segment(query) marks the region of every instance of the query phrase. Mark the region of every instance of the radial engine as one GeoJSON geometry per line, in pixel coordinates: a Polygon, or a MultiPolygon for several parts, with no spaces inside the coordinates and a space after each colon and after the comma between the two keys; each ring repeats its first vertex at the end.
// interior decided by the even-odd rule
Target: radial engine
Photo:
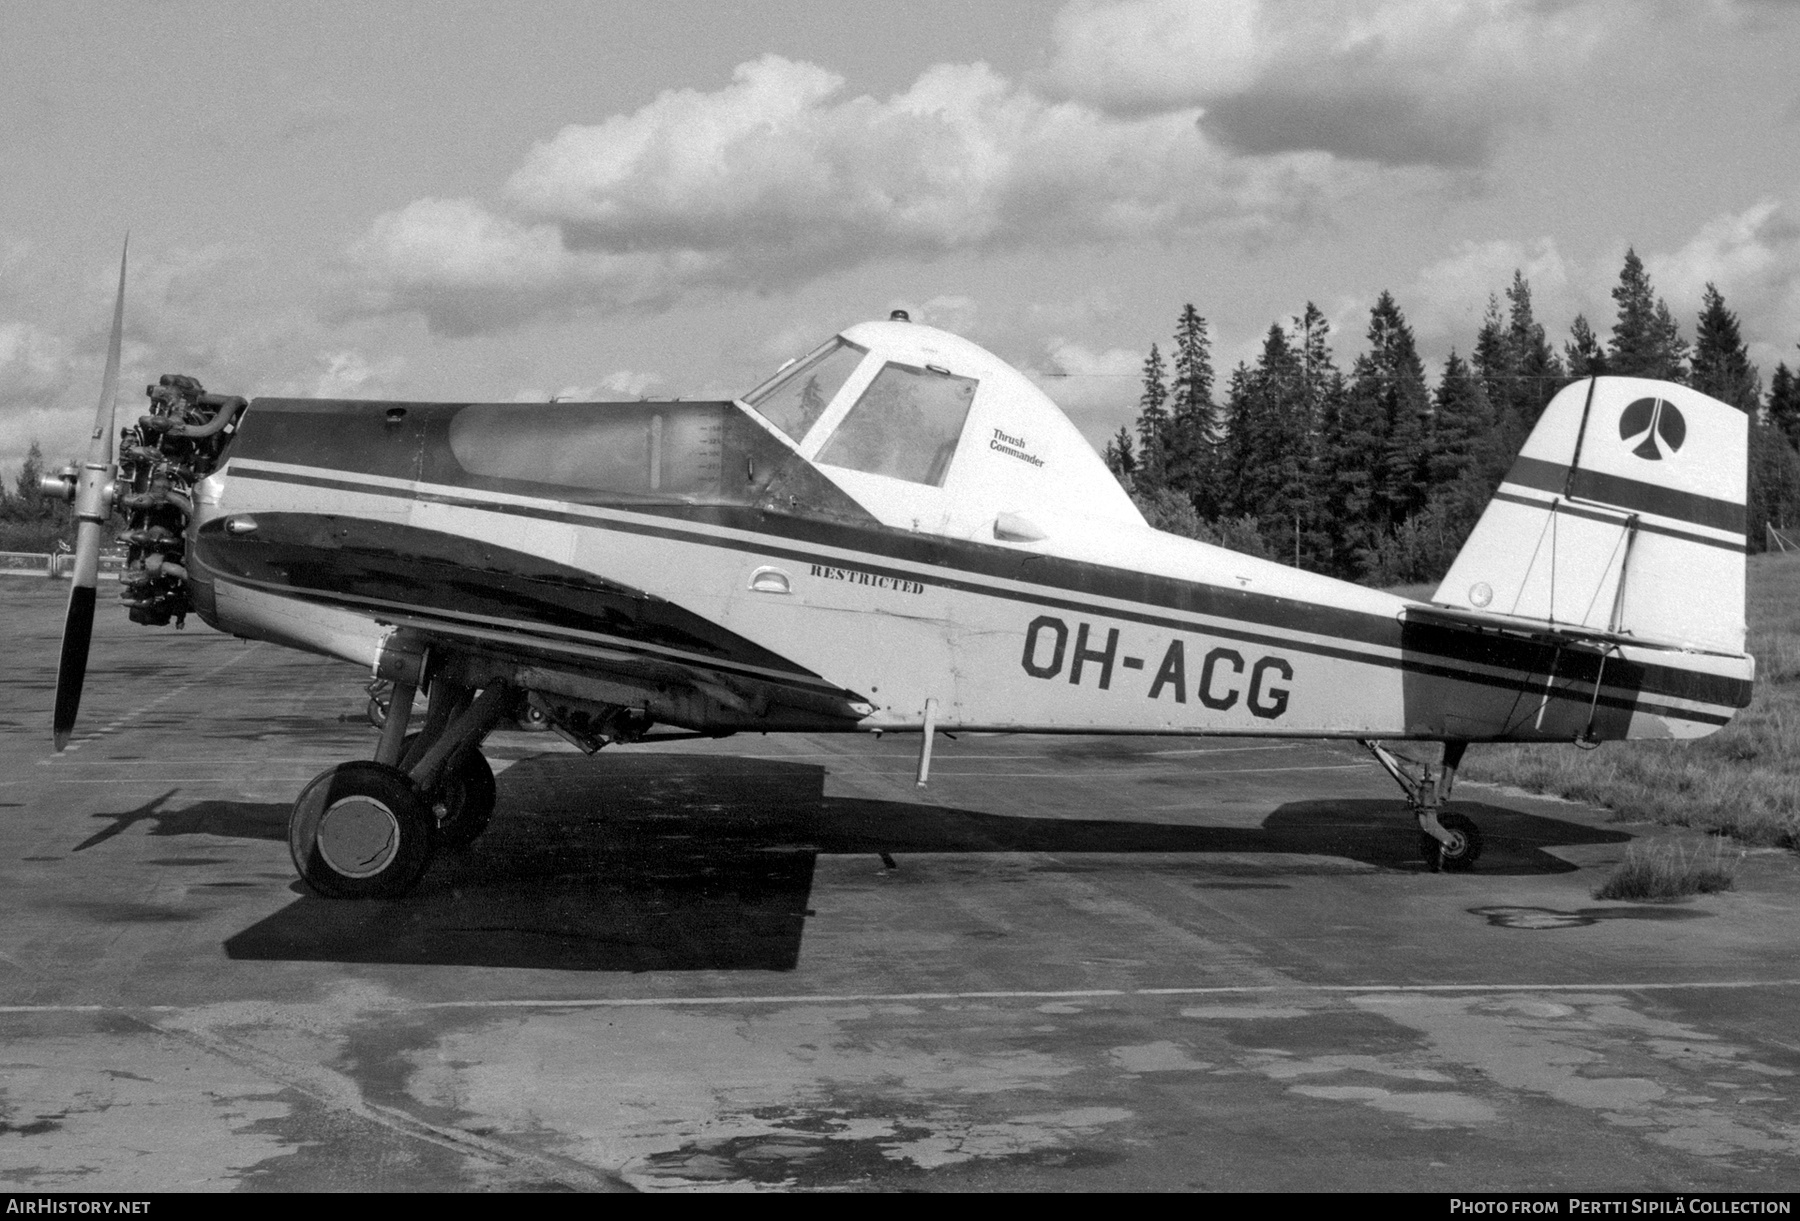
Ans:
{"type": "Polygon", "coordinates": [[[174,620],[179,627],[191,609],[186,583],[186,528],[193,514],[192,485],[213,472],[248,402],[242,397],[207,393],[198,380],[182,374],[166,374],[146,388],[151,410],[121,433],[114,505],[129,523],[119,537],[129,548],[121,581],[121,597],[133,622],[160,627],[174,620]]]}

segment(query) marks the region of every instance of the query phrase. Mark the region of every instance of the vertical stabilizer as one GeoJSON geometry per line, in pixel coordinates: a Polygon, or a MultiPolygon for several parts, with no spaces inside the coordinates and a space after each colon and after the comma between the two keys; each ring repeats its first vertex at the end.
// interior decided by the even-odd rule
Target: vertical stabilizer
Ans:
{"type": "Polygon", "coordinates": [[[1744,647],[1745,546],[1748,419],[1744,413],[1688,387],[1648,379],[1600,377],[1571,384],[1553,399],[1431,601],[1443,605],[1637,637],[1646,641],[1738,653],[1744,647]]]}

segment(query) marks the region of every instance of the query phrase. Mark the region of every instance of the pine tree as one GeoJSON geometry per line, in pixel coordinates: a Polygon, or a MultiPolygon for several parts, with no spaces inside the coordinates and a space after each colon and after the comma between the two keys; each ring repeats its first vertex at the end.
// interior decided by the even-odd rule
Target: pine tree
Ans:
{"type": "Polygon", "coordinates": [[[1139,400],[1140,410],[1136,425],[1139,440],[1138,461],[1138,480],[1141,485],[1156,486],[1162,484],[1165,467],[1165,453],[1169,416],[1166,406],[1169,392],[1165,366],[1157,345],[1153,343],[1142,368],[1143,392],[1139,400]]]}
{"type": "MultiPolygon", "coordinates": [[[[1752,493],[1762,491],[1766,504],[1750,507],[1753,515],[1760,508],[1765,520],[1779,529],[1791,529],[1800,525],[1800,455],[1795,452],[1800,446],[1800,377],[1783,363],[1779,363],[1772,379],[1764,416],[1766,427],[1751,430],[1752,493]],[[1755,474],[1758,465],[1764,469],[1760,479],[1755,474]],[[1772,443],[1777,439],[1785,443],[1778,447],[1772,443]]],[[[1767,542],[1765,536],[1751,539],[1753,545],[1767,542]]],[[[1754,535],[1756,518],[1752,515],[1749,520],[1754,535]]]]}
{"type": "Polygon", "coordinates": [[[1256,367],[1245,380],[1234,428],[1238,434],[1241,459],[1238,512],[1254,515],[1273,531],[1290,515],[1302,468],[1297,467],[1305,452],[1304,391],[1300,360],[1280,325],[1271,324],[1256,367]]]}
{"type": "Polygon", "coordinates": [[[1512,284],[1505,292],[1509,302],[1508,336],[1514,363],[1514,384],[1507,403],[1527,430],[1534,426],[1545,407],[1566,379],[1562,364],[1546,337],[1545,328],[1534,319],[1528,280],[1516,268],[1512,284]]]}
{"type": "Polygon", "coordinates": [[[1138,465],[1131,436],[1125,427],[1121,426],[1117,433],[1107,445],[1103,455],[1105,463],[1122,485],[1130,491],[1138,465]]]}
{"type": "Polygon", "coordinates": [[[1667,304],[1656,296],[1647,273],[1634,250],[1628,249],[1618,285],[1610,292],[1619,309],[1607,358],[1608,372],[1619,375],[1646,377],[1674,381],[1683,380],[1687,346],[1680,336],[1679,329],[1667,304]]]}
{"type": "Polygon", "coordinates": [[[1800,445],[1800,381],[1784,362],[1778,365],[1772,378],[1765,408],[1767,420],[1785,435],[1791,444],[1800,445]]]}
{"type": "Polygon", "coordinates": [[[1696,388],[1750,415],[1747,508],[1750,550],[1761,551],[1765,545],[1764,524],[1784,525],[1800,497],[1800,460],[1783,431],[1762,421],[1760,376],[1749,361],[1735,314],[1727,308],[1715,285],[1709,281],[1704,289],[1703,306],[1697,325],[1690,383],[1696,388]]]}
{"type": "Polygon", "coordinates": [[[1740,333],[1737,316],[1725,306],[1722,296],[1714,284],[1708,281],[1703,296],[1703,307],[1698,319],[1690,379],[1695,388],[1754,416],[1758,414],[1761,397],[1760,375],[1750,361],[1740,333]]]}
{"type": "Polygon", "coordinates": [[[1606,352],[1583,314],[1577,314],[1571,328],[1571,340],[1565,346],[1568,376],[1577,379],[1603,375],[1609,372],[1606,352]]]}
{"type": "Polygon", "coordinates": [[[1800,525],[1800,456],[1781,431],[1772,425],[1756,423],[1752,416],[1748,439],[1748,480],[1746,514],[1749,550],[1753,553],[1763,552],[1767,545],[1766,524],[1785,531],[1800,525]]]}
{"type": "Polygon", "coordinates": [[[1341,383],[1334,407],[1322,420],[1320,446],[1325,473],[1324,484],[1327,527],[1331,541],[1332,572],[1348,579],[1360,575],[1360,556],[1378,533],[1377,475],[1386,446],[1386,418],[1376,381],[1367,375],[1368,357],[1358,356],[1349,383],[1341,383]]]}
{"type": "Polygon", "coordinates": [[[1301,400],[1294,428],[1304,452],[1302,483],[1297,490],[1295,510],[1300,516],[1298,545],[1303,565],[1313,570],[1334,571],[1336,550],[1328,500],[1328,457],[1321,443],[1328,423],[1340,418],[1344,381],[1329,344],[1331,326],[1322,311],[1309,300],[1300,316],[1293,318],[1293,346],[1299,365],[1301,400]]]}
{"type": "Polygon", "coordinates": [[[1478,447],[1492,430],[1492,413],[1484,388],[1471,368],[1453,348],[1445,363],[1433,400],[1433,444],[1429,470],[1430,481],[1434,489],[1455,483],[1476,468],[1478,447]]]}
{"type": "Polygon", "coordinates": [[[1410,541],[1414,570],[1403,579],[1440,579],[1480,518],[1513,455],[1495,429],[1495,414],[1482,382],[1453,350],[1446,362],[1433,400],[1434,448],[1432,467],[1433,486],[1426,508],[1408,521],[1418,524],[1410,541]]]}
{"type": "Polygon", "coordinates": [[[20,522],[37,522],[49,519],[53,514],[53,506],[62,502],[46,494],[39,484],[44,472],[44,459],[39,443],[34,439],[29,446],[27,454],[16,477],[14,495],[5,498],[5,515],[12,520],[20,522]]]}
{"type": "MultiPolygon", "coordinates": [[[[1528,429],[1514,406],[1514,389],[1518,384],[1519,363],[1510,323],[1501,314],[1498,296],[1490,294],[1487,310],[1472,353],[1472,367],[1493,414],[1491,443],[1482,450],[1485,456],[1491,451],[1503,452],[1503,462],[1509,462],[1523,444],[1528,429]]],[[[1483,456],[1484,471],[1492,457],[1483,456]]]]}
{"type": "Polygon", "coordinates": [[[1204,516],[1217,516],[1216,470],[1220,434],[1219,411],[1213,401],[1214,370],[1212,366],[1207,323],[1191,303],[1184,306],[1177,323],[1173,379],[1170,389],[1171,408],[1165,456],[1165,479],[1169,486],[1187,497],[1204,516]]]}
{"type": "Polygon", "coordinates": [[[1311,465],[1311,497],[1313,514],[1309,536],[1309,546],[1317,570],[1342,577],[1353,576],[1355,547],[1345,536],[1342,502],[1344,495],[1353,493],[1354,489],[1340,483],[1339,463],[1343,457],[1343,440],[1349,390],[1343,374],[1334,368],[1325,384],[1315,419],[1315,432],[1311,465]]]}
{"type": "Polygon", "coordinates": [[[1377,510],[1394,526],[1424,504],[1428,463],[1427,426],[1430,410],[1423,369],[1412,333],[1392,295],[1384,289],[1372,310],[1368,332],[1369,352],[1358,360],[1353,379],[1353,394],[1359,389],[1373,397],[1383,416],[1385,434],[1374,487],[1377,510]]]}
{"type": "Polygon", "coordinates": [[[1241,361],[1232,371],[1223,407],[1224,433],[1219,450],[1217,501],[1220,516],[1239,516],[1245,513],[1245,505],[1251,498],[1246,489],[1247,473],[1251,464],[1250,443],[1255,433],[1250,419],[1254,412],[1251,370],[1241,361]]]}
{"type": "Polygon", "coordinates": [[[1333,380],[1339,374],[1329,345],[1330,323],[1313,302],[1308,301],[1302,315],[1294,318],[1294,345],[1301,367],[1301,374],[1309,425],[1316,425],[1318,415],[1333,380]]]}
{"type": "Polygon", "coordinates": [[[1478,332],[1472,355],[1473,370],[1481,381],[1489,401],[1497,407],[1511,402],[1511,388],[1517,377],[1518,361],[1514,351],[1511,328],[1501,312],[1497,295],[1490,294],[1482,325],[1478,332]]]}
{"type": "Polygon", "coordinates": [[[1296,317],[1296,333],[1291,339],[1277,324],[1271,327],[1259,368],[1267,430],[1264,460],[1270,469],[1270,489],[1259,514],[1263,537],[1270,541],[1273,553],[1298,565],[1314,550],[1306,543],[1307,530],[1318,515],[1312,478],[1314,438],[1313,394],[1304,344],[1315,338],[1322,350],[1324,318],[1314,310],[1309,310],[1310,323],[1296,317]]]}

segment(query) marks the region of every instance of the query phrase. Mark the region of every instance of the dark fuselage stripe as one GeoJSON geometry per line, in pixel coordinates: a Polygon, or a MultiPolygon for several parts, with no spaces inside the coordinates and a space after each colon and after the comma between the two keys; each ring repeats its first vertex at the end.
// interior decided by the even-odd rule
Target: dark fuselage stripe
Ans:
{"type": "Polygon", "coordinates": [[[785,672],[752,665],[741,661],[664,646],[650,646],[620,637],[572,629],[562,625],[534,620],[503,619],[492,616],[472,615],[425,603],[406,603],[317,587],[280,584],[224,571],[210,576],[227,583],[272,593],[421,619],[430,618],[445,630],[489,628],[511,632],[527,643],[537,640],[582,648],[594,653],[606,652],[625,653],[647,662],[692,669],[701,669],[785,687],[804,688],[846,699],[853,695],[805,671],[785,672]]]}
{"type": "Polygon", "coordinates": [[[1519,456],[1503,482],[1538,490],[1657,515],[1736,534],[1741,537],[1745,534],[1745,508],[1744,504],[1682,491],[1657,484],[1580,468],[1573,471],[1566,465],[1519,456]]]}
{"type": "MultiPolygon", "coordinates": [[[[1447,665],[1409,657],[1395,657],[1301,639],[1179,619],[1135,609],[1125,610],[1036,591],[1015,590],[954,577],[939,565],[927,571],[887,568],[864,560],[856,565],[879,575],[929,582],[938,586],[1011,601],[1276,647],[1298,652],[1539,695],[1557,650],[1552,646],[1525,645],[1542,664],[1479,660],[1454,651],[1429,650],[1447,665]],[[1486,674],[1467,667],[1484,664],[1516,671],[1512,674],[1486,674]],[[1530,671],[1535,677],[1519,677],[1518,670],[1530,671]]],[[[740,540],[695,527],[653,525],[535,506],[506,503],[287,472],[241,471],[239,476],[411,500],[417,500],[729,549],[809,564],[818,561],[816,553],[791,550],[776,539],[740,540]]],[[[1654,678],[1649,694],[1701,702],[1720,707],[1741,707],[1747,700],[1746,684],[1733,679],[1638,663],[1646,678],[1654,678]]],[[[1729,717],[1645,702],[1629,694],[1619,697],[1601,694],[1599,704],[1618,709],[1641,710],[1704,723],[1725,724],[1729,717]]],[[[1354,612],[1338,612],[1362,620],[1374,620],[1386,628],[1386,641],[1343,636],[1346,643],[1365,643],[1418,653],[1420,646],[1403,642],[1398,621],[1354,612]]],[[[1578,672],[1559,677],[1561,684],[1583,684],[1582,698],[1591,698],[1592,677],[1578,672]]],[[[1437,630],[1446,646],[1473,634],[1467,631],[1437,630]]],[[[1257,603],[1282,603],[1266,596],[1242,604],[1241,612],[1266,609],[1257,603]]],[[[1298,631],[1319,630],[1267,620],[1261,626],[1298,631]]],[[[1501,639],[1486,637],[1481,643],[1506,647],[1501,639]]],[[[1131,601],[1139,591],[1109,595],[1131,601]]],[[[838,542],[831,545],[855,550],[854,544],[838,542]]],[[[1595,669],[1600,655],[1592,654],[1595,669]]]]}
{"type": "MultiPolygon", "coordinates": [[[[1503,486],[1492,499],[1542,510],[1554,509],[1557,514],[1622,526],[1616,513],[1597,512],[1565,499],[1549,502],[1509,492],[1503,486]]],[[[1636,529],[1644,533],[1659,535],[1742,554],[1748,550],[1744,542],[1720,539],[1647,522],[1637,519],[1636,529]]]]}

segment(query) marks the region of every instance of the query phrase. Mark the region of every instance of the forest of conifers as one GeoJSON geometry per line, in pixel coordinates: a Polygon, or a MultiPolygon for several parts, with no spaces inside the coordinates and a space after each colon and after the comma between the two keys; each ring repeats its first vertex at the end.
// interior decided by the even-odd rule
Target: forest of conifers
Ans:
{"type": "MultiPolygon", "coordinates": [[[[1684,381],[1750,415],[1749,546],[1762,551],[1769,527],[1800,526],[1800,378],[1782,361],[1774,372],[1765,397],[1759,372],[1749,361],[1736,317],[1709,283],[1691,345],[1634,253],[1628,252],[1613,296],[1617,313],[1607,342],[1579,315],[1559,353],[1534,317],[1529,285],[1520,272],[1490,306],[1466,358],[1452,350],[1432,386],[1401,308],[1385,291],[1371,309],[1365,350],[1345,373],[1335,362],[1325,318],[1310,302],[1290,327],[1271,325],[1256,363],[1232,369],[1219,402],[1206,320],[1189,304],[1180,314],[1169,360],[1154,344],[1145,363],[1135,437],[1124,427],[1106,448],[1106,459],[1153,526],[1379,587],[1435,580],[1446,570],[1550,398],[1569,382],[1600,372],[1684,381]]],[[[35,443],[11,491],[0,485],[0,549],[49,550],[70,528],[69,506],[37,487],[45,463],[35,443]]]]}
{"type": "Polygon", "coordinates": [[[1685,383],[1749,413],[1751,426],[1747,524],[1751,550],[1763,550],[1767,527],[1800,524],[1800,379],[1781,362],[1764,397],[1760,373],[1749,361],[1736,316],[1709,282],[1691,345],[1634,252],[1628,252],[1613,297],[1618,312],[1607,342],[1579,315],[1559,353],[1534,317],[1529,284],[1518,271],[1503,295],[1495,295],[1466,358],[1453,350],[1431,386],[1402,311],[1387,291],[1372,306],[1364,351],[1345,373],[1335,362],[1323,313],[1310,303],[1290,327],[1271,325],[1256,363],[1233,369],[1218,400],[1206,321],[1188,304],[1179,317],[1170,360],[1154,344],[1145,363],[1135,438],[1123,427],[1105,449],[1108,464],[1155,527],[1377,586],[1437,580],[1445,572],[1549,400],[1568,383],[1597,373],[1650,377],[1685,383]]]}

